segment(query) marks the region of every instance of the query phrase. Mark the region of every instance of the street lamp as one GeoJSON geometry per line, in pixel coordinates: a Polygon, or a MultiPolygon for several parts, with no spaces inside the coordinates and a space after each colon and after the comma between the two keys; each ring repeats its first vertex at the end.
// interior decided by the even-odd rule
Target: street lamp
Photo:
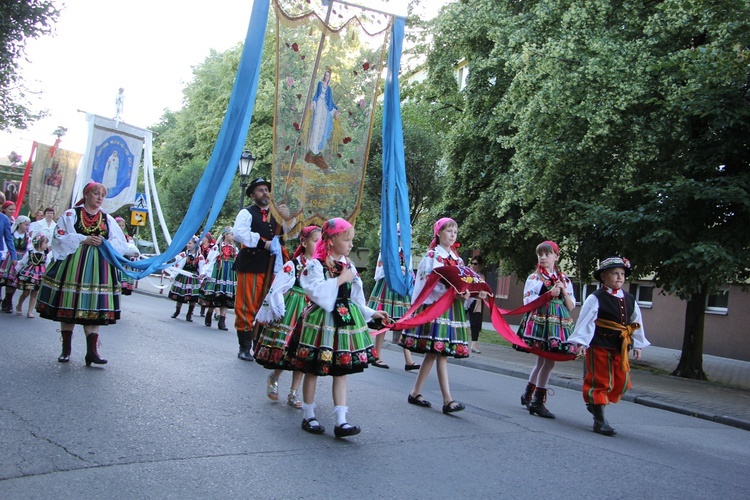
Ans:
{"type": "Polygon", "coordinates": [[[244,200],[247,184],[247,180],[254,165],[256,158],[247,150],[243,151],[239,160],[239,173],[241,181],[241,187],[242,189],[240,203],[240,210],[244,209],[244,200]]]}

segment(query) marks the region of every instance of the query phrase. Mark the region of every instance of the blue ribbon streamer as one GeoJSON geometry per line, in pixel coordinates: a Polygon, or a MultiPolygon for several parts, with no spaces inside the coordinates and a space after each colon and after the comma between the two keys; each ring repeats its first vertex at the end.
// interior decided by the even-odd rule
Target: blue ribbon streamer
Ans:
{"type": "Polygon", "coordinates": [[[394,21],[388,58],[388,68],[385,87],[382,131],[383,137],[383,168],[381,200],[381,243],[380,248],[386,283],[389,288],[399,295],[410,296],[413,288],[413,279],[410,268],[406,273],[402,273],[399,255],[399,245],[403,248],[406,266],[411,262],[411,228],[408,190],[406,178],[403,134],[398,77],[400,66],[405,25],[405,18],[396,17],[394,21]],[[399,223],[401,231],[401,246],[396,224],[399,223]]]}

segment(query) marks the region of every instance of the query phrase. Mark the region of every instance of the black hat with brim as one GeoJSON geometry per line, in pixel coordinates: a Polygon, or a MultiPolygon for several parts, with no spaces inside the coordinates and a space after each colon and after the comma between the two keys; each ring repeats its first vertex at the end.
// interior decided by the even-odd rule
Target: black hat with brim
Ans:
{"type": "Polygon", "coordinates": [[[266,185],[271,192],[271,185],[270,181],[267,181],[261,177],[259,177],[252,181],[246,190],[246,194],[249,198],[252,194],[255,188],[260,185],[266,185]]]}
{"type": "Polygon", "coordinates": [[[626,278],[632,273],[630,262],[628,260],[618,256],[610,256],[600,261],[599,266],[593,273],[594,278],[601,283],[601,273],[605,270],[615,268],[620,268],[624,269],[626,278]]]}

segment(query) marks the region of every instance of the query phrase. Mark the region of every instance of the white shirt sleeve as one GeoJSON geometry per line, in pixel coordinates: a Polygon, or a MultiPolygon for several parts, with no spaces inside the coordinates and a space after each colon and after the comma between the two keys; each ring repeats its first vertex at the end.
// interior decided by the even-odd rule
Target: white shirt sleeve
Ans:
{"type": "Polygon", "coordinates": [[[362,313],[365,320],[367,322],[371,320],[373,315],[376,311],[368,307],[364,294],[363,283],[353,263],[350,263],[350,268],[355,274],[355,278],[352,283],[351,294],[351,299],[358,307],[362,313]]]}
{"type": "Polygon", "coordinates": [[[60,260],[64,259],[68,256],[76,251],[80,245],[87,237],[77,233],[74,227],[77,220],[75,209],[69,209],[64,212],[62,216],[58,219],[57,226],[54,237],[51,244],[51,249],[55,259],[60,260]]]}
{"type": "Polygon", "coordinates": [[[538,298],[540,294],[543,284],[536,273],[534,273],[528,277],[525,283],[524,288],[524,292],[523,299],[524,305],[528,304],[532,302],[538,298]]]}
{"type": "Polygon", "coordinates": [[[378,281],[384,278],[385,276],[382,259],[382,255],[379,253],[376,266],[374,278],[374,281],[378,281]]]}
{"type": "Polygon", "coordinates": [[[246,209],[241,209],[237,216],[233,228],[234,239],[239,243],[251,248],[257,247],[260,240],[260,234],[251,231],[252,223],[252,214],[246,209]]]}
{"type": "Polygon", "coordinates": [[[568,338],[568,342],[576,344],[580,344],[588,347],[594,335],[595,326],[595,322],[598,316],[599,300],[591,293],[586,299],[582,305],[578,319],[575,325],[573,334],[568,338]]]}
{"type": "Polygon", "coordinates": [[[646,339],[645,334],[642,317],[641,310],[637,302],[635,302],[635,306],[634,311],[630,319],[631,323],[636,322],[640,324],[642,328],[640,328],[634,332],[632,337],[634,349],[641,349],[646,347],[650,345],[650,342],[646,339]]]}

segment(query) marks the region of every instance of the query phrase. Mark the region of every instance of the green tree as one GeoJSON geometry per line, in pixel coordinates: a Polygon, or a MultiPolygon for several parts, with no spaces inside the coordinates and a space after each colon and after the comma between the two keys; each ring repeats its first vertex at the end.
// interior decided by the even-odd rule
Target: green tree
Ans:
{"type": "Polygon", "coordinates": [[[24,58],[26,41],[31,38],[38,38],[51,33],[59,14],[52,1],[42,0],[26,0],[24,1],[7,1],[0,3],[0,72],[0,132],[12,129],[26,129],[29,124],[44,116],[43,112],[33,112],[27,98],[28,91],[24,86],[18,62],[24,58]]]}
{"type": "Polygon", "coordinates": [[[654,274],[657,285],[687,301],[682,359],[674,374],[702,379],[703,313],[706,295],[727,282],[744,282],[750,275],[750,238],[744,229],[750,221],[750,175],[748,78],[750,13],[747,1],[691,2],[554,1],[518,2],[480,0],[453,5],[441,17],[430,67],[447,68],[464,58],[472,69],[463,96],[466,108],[452,131],[447,162],[454,195],[448,202],[458,215],[465,237],[479,244],[482,252],[503,259],[508,268],[521,275],[532,266],[534,245],[542,239],[557,239],[575,259],[579,276],[589,276],[596,257],[619,252],[635,261],[639,275],[654,274]]]}

